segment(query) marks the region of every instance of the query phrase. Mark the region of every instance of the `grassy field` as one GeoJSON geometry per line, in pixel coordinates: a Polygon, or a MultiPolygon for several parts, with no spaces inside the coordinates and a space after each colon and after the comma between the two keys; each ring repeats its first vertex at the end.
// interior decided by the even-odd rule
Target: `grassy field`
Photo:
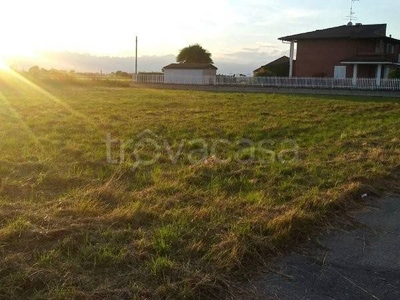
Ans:
{"type": "Polygon", "coordinates": [[[271,256],[305,239],[315,226],[326,224],[335,213],[346,210],[365,193],[378,192],[397,188],[400,151],[400,101],[395,99],[282,95],[155,90],[150,89],[54,83],[38,84],[1,74],[0,82],[0,299],[96,299],[219,298],[236,292],[236,281],[244,278],[271,256]]]}

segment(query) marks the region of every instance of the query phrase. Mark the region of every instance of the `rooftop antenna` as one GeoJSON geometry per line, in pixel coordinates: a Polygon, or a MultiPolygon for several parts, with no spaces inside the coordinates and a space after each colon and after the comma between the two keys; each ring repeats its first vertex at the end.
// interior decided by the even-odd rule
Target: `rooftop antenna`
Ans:
{"type": "Polygon", "coordinates": [[[357,2],[361,0],[351,0],[350,15],[348,16],[349,20],[348,26],[349,25],[350,27],[353,23],[353,21],[357,19],[355,16],[356,13],[355,12],[353,9],[353,5],[356,1],[357,2]]]}

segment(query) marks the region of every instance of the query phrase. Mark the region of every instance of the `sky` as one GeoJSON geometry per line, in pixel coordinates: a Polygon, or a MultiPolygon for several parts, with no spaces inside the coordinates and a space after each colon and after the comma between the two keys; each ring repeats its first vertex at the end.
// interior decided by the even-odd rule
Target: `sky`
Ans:
{"type": "MultiPolygon", "coordinates": [[[[216,66],[222,65],[225,72],[250,73],[255,68],[289,53],[289,46],[277,40],[282,36],[347,24],[351,0],[320,1],[312,0],[295,1],[291,0],[209,0],[195,1],[171,0],[167,1],[83,0],[2,0],[0,6],[0,60],[24,57],[33,61],[35,57],[43,57],[43,53],[64,52],[106,57],[132,57],[135,53],[135,35],[139,37],[139,56],[155,58],[176,56],[181,48],[198,43],[211,52],[216,66]]],[[[388,34],[400,39],[400,19],[398,15],[400,8],[400,1],[386,0],[362,0],[354,2],[354,9],[358,22],[365,24],[388,23],[388,34]]],[[[149,70],[149,65],[139,64],[139,70],[148,71],[160,71],[162,64],[158,70],[149,70]]],[[[57,66],[57,61],[46,60],[46,64],[57,66]]],[[[153,64],[150,68],[159,68],[153,64]]]]}

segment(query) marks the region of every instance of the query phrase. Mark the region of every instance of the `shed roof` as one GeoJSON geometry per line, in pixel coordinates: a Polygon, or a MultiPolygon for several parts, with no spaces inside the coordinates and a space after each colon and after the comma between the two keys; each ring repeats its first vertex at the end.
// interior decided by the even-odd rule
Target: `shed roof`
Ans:
{"type": "Polygon", "coordinates": [[[287,63],[290,61],[290,58],[286,56],[283,56],[263,66],[265,67],[269,66],[278,65],[282,64],[287,63]]]}
{"type": "Polygon", "coordinates": [[[219,69],[212,64],[206,63],[173,63],[171,64],[166,66],[162,69],[178,69],[187,70],[191,69],[200,70],[217,70],[219,69]]]}
{"type": "Polygon", "coordinates": [[[266,68],[277,65],[285,64],[290,62],[290,58],[286,56],[283,56],[267,64],[262,66],[252,72],[257,72],[261,70],[259,69],[266,68]]]}
{"type": "Polygon", "coordinates": [[[386,37],[386,32],[387,24],[377,24],[367,25],[357,24],[355,25],[346,25],[335,27],[303,33],[281,37],[278,39],[284,41],[293,41],[309,39],[317,39],[340,38],[365,39],[374,38],[381,38],[386,37]]]}

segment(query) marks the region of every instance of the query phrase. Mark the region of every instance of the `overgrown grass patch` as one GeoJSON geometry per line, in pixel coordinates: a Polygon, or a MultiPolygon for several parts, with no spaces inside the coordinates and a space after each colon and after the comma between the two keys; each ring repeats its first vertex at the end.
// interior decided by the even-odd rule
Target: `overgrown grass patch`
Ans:
{"type": "Polygon", "coordinates": [[[326,223],[335,213],[349,207],[364,194],[398,188],[399,161],[400,103],[397,99],[322,96],[198,92],[194,91],[174,91],[87,85],[45,83],[29,85],[8,75],[1,75],[0,94],[0,298],[94,299],[217,298],[233,292],[236,280],[245,277],[250,268],[289,246],[305,239],[316,226],[326,223]],[[136,164],[138,157],[147,162],[157,157],[153,163],[136,164]],[[107,153],[107,138],[113,140],[107,153]]]}

